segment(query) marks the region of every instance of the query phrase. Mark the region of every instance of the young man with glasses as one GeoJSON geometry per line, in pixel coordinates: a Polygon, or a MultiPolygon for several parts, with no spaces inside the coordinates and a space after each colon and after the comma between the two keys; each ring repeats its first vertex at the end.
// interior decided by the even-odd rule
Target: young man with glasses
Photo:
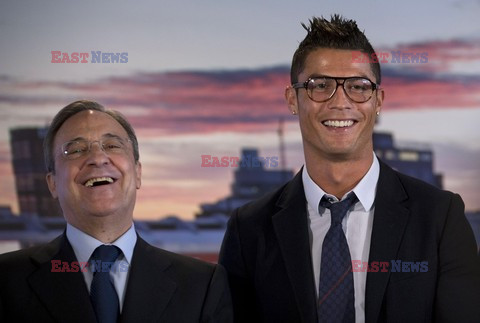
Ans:
{"type": "Polygon", "coordinates": [[[54,118],[48,130],[44,144],[45,161],[48,169],[47,182],[52,195],[59,200],[67,225],[66,232],[48,244],[14,252],[0,255],[0,322],[232,322],[231,302],[225,270],[221,266],[210,264],[153,247],[136,234],[133,219],[133,213],[137,191],[141,184],[141,168],[137,138],[131,125],[121,114],[91,101],[77,101],[63,108],[54,118]]]}
{"type": "Polygon", "coordinates": [[[238,209],[232,214],[221,250],[220,261],[228,271],[236,322],[480,322],[480,266],[472,231],[464,215],[464,205],[459,195],[437,189],[427,184],[394,171],[374,155],[372,137],[376,117],[380,114],[384,99],[379,62],[359,62],[353,59],[355,53],[362,52],[369,57],[374,57],[374,50],[355,22],[336,15],[329,20],[314,17],[306,29],[308,34],[294,54],[291,70],[291,85],[284,91],[288,107],[293,115],[298,115],[305,156],[305,165],[295,178],[277,191],[238,209]]]}

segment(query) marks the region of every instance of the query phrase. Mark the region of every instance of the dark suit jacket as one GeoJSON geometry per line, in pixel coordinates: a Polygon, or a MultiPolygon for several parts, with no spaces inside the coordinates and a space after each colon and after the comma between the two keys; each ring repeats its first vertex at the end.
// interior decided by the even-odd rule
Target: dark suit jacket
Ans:
{"type": "MultiPolygon", "coordinates": [[[[458,195],[437,189],[425,183],[394,171],[384,163],[380,163],[380,174],[377,189],[369,261],[428,261],[428,272],[391,272],[367,272],[365,310],[366,322],[480,322],[480,262],[476,252],[476,245],[472,231],[464,215],[464,203],[458,195]]],[[[220,255],[220,262],[228,271],[236,322],[317,322],[316,295],[309,238],[308,220],[301,171],[295,178],[277,191],[263,198],[236,210],[230,219],[220,255]]]]}
{"type": "MultiPolygon", "coordinates": [[[[139,237],[134,249],[120,322],[231,322],[233,316],[226,274],[223,267],[210,264],[153,247],[139,237]]],[[[70,262],[76,261],[75,254],[64,234],[48,244],[14,252],[0,255],[0,322],[97,322],[82,272],[52,272],[51,260],[60,260],[70,262]]]]}

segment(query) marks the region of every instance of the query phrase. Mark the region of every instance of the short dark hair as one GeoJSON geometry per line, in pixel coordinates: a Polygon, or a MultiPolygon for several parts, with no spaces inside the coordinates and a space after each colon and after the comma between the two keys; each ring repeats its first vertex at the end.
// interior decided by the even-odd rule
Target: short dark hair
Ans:
{"type": "Polygon", "coordinates": [[[139,162],[139,156],[138,141],[133,128],[124,116],[120,112],[113,110],[107,110],[104,106],[94,101],[84,100],[80,100],[69,104],[60,110],[53,119],[49,127],[43,143],[45,164],[48,172],[55,172],[55,163],[53,153],[54,138],[56,134],[65,121],[76,114],[83,111],[92,110],[102,112],[110,116],[118,122],[125,130],[132,143],[135,162],[139,162]]]}
{"type": "MultiPolygon", "coordinates": [[[[292,84],[298,82],[298,76],[304,69],[307,56],[313,51],[320,48],[339,49],[358,51],[365,53],[370,57],[374,57],[375,51],[367,38],[363,32],[359,30],[358,26],[354,20],[348,20],[337,14],[331,16],[330,21],[322,17],[314,17],[309,20],[311,26],[307,26],[302,22],[302,26],[307,30],[307,34],[305,38],[300,44],[294,54],[291,67],[291,80],[292,84]]],[[[375,82],[381,84],[381,75],[380,64],[377,62],[370,62],[371,69],[376,79],[375,82]]]]}

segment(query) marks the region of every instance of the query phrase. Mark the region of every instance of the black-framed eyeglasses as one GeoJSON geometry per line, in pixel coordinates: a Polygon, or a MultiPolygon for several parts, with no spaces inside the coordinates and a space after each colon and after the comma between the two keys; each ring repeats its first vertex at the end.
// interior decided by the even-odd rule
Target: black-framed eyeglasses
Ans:
{"type": "Polygon", "coordinates": [[[296,89],[301,88],[305,88],[310,99],[316,102],[325,102],[334,96],[339,85],[341,84],[348,98],[357,103],[363,103],[369,100],[372,96],[374,91],[380,87],[378,85],[367,78],[361,77],[351,77],[347,78],[337,77],[313,77],[302,83],[295,83],[291,86],[296,89]]]}
{"type": "Polygon", "coordinates": [[[72,160],[77,159],[86,155],[91,151],[91,147],[93,143],[98,143],[100,149],[109,155],[121,154],[125,154],[128,149],[128,142],[131,142],[131,140],[127,138],[124,139],[116,136],[110,136],[99,140],[89,141],[85,139],[81,139],[69,141],[62,145],[62,156],[68,160],[72,160]]]}

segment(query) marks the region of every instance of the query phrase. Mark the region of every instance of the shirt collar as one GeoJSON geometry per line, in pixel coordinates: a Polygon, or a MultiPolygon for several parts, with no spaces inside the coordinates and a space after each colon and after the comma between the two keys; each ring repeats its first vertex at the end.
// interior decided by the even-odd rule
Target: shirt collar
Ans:
{"type": "MultiPolygon", "coordinates": [[[[104,244],[104,243],[87,234],[68,223],[67,222],[66,232],[66,236],[72,247],[79,262],[88,262],[92,254],[97,247],[104,244]]],[[[137,237],[133,222],[131,226],[122,236],[110,244],[117,246],[122,252],[126,261],[130,264],[132,259],[134,247],[136,243],[137,237]]]]}
{"type": "MultiPolygon", "coordinates": [[[[365,175],[352,191],[354,192],[365,211],[370,211],[373,205],[376,193],[376,188],[379,176],[380,167],[377,157],[373,153],[373,162],[368,171],[365,175]]],[[[309,205],[318,212],[318,206],[322,197],[329,194],[324,191],[313,181],[309,175],[306,167],[304,167],[302,173],[302,178],[306,199],[309,205]]],[[[349,193],[348,191],[343,198],[349,193]]]]}

